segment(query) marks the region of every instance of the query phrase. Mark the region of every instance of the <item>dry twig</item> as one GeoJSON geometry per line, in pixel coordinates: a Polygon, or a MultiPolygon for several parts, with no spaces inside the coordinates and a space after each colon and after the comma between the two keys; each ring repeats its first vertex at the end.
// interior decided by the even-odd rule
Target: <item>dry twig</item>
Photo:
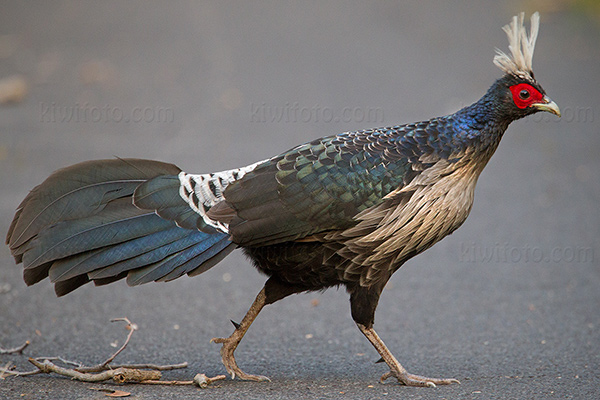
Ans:
{"type": "Polygon", "coordinates": [[[159,371],[150,371],[124,368],[114,369],[109,369],[99,373],[83,373],[73,369],[61,367],[48,360],[40,362],[30,357],[29,361],[43,373],[56,373],[63,376],[69,377],[76,380],[87,382],[100,382],[111,379],[118,383],[133,382],[141,382],[145,380],[153,380],[160,379],[161,375],[159,371]]]}
{"type": "Polygon", "coordinates": [[[99,372],[107,370],[107,366],[125,349],[132,337],[134,332],[138,329],[137,325],[132,323],[128,318],[124,317],[122,318],[116,318],[111,320],[111,322],[123,321],[127,323],[126,329],[130,330],[125,341],[122,346],[105,361],[102,363],[95,366],[88,367],[80,366],[75,369],[79,372],[86,372],[84,373],[93,372],[99,372]]]}
{"type": "Polygon", "coordinates": [[[22,354],[23,350],[31,343],[28,341],[26,341],[23,345],[13,348],[5,349],[0,347],[0,354],[16,354],[14,353],[22,354]]]}
{"type": "Polygon", "coordinates": [[[147,384],[174,385],[195,385],[201,388],[205,388],[209,386],[213,382],[226,379],[226,375],[218,375],[212,378],[208,377],[204,374],[197,374],[192,381],[168,381],[148,380],[140,383],[147,384]]]}
{"type": "MultiPolygon", "coordinates": [[[[0,369],[0,378],[7,376],[25,376],[43,373],[54,373],[84,382],[100,382],[113,379],[116,383],[138,383],[168,385],[194,385],[204,388],[215,381],[225,379],[224,374],[211,378],[203,374],[197,374],[192,381],[161,381],[161,371],[188,367],[187,362],[169,365],[143,364],[117,365],[110,365],[114,360],[129,344],[134,332],[139,328],[127,318],[118,318],[110,321],[126,321],[129,332],[125,341],[121,347],[102,363],[92,366],[85,366],[78,362],[68,360],[61,357],[43,357],[29,358],[29,362],[38,369],[30,371],[13,371],[9,365],[0,369]],[[67,366],[73,366],[73,368],[64,367],[56,364],[57,361],[67,366]]],[[[26,342],[23,346],[15,349],[4,350],[12,353],[21,352],[30,342],[26,342]]]]}

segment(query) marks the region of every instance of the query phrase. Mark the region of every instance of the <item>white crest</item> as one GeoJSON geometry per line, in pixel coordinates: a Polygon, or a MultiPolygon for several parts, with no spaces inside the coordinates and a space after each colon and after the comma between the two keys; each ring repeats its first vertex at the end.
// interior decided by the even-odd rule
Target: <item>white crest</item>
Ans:
{"type": "Polygon", "coordinates": [[[536,41],[539,29],[539,13],[535,12],[531,17],[531,26],[529,36],[524,26],[524,13],[520,13],[518,16],[514,16],[510,24],[505,25],[503,29],[507,34],[509,41],[510,56],[496,48],[496,54],[494,58],[494,64],[505,72],[532,79],[532,60],[536,41]]]}

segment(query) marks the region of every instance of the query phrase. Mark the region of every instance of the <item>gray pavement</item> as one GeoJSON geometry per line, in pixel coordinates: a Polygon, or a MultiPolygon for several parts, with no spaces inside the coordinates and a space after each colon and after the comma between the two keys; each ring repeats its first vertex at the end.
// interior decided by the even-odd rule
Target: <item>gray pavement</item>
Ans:
{"type": "MultiPolygon", "coordinates": [[[[3,2],[0,14],[0,78],[20,73],[30,86],[23,102],[0,107],[0,232],[6,232],[16,207],[29,190],[55,169],[84,160],[114,157],[139,157],[169,161],[190,172],[210,172],[249,164],[320,136],[350,130],[415,121],[449,113],[479,98],[501,73],[492,63],[495,46],[506,50],[507,42],[501,28],[516,12],[541,7],[542,23],[534,60],[535,75],[563,111],[562,121],[547,115],[513,123],[479,181],[472,215],[461,229],[398,271],[382,295],[375,326],[390,348],[410,372],[458,378],[463,384],[433,389],[410,388],[377,381],[386,368],[352,322],[344,290],[294,296],[264,310],[236,353],[242,369],[272,377],[271,384],[224,380],[205,390],[183,387],[125,386],[133,398],[298,399],[312,398],[507,399],[599,398],[600,333],[600,184],[600,108],[597,95],[600,84],[600,16],[592,2],[443,2],[300,3],[224,1],[202,2],[3,2]]],[[[28,356],[58,355],[88,364],[101,362],[123,342],[126,332],[110,318],[127,316],[141,328],[117,362],[191,363],[187,369],[165,373],[165,378],[187,380],[197,373],[224,374],[217,346],[208,340],[231,333],[230,319],[240,320],[265,279],[237,252],[200,277],[130,288],[123,282],[98,288],[88,285],[63,298],[56,298],[48,281],[26,288],[6,246],[0,246],[0,347],[11,347],[30,339],[24,355],[0,355],[0,365],[13,364],[25,371],[28,356]]],[[[0,399],[102,399],[105,394],[90,389],[115,385],[79,383],[52,375],[0,380],[0,399]]]]}

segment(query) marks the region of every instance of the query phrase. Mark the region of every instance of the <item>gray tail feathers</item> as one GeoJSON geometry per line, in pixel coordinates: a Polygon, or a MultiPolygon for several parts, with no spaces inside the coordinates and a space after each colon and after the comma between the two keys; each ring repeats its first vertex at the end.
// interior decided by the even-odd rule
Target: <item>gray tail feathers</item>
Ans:
{"type": "Polygon", "coordinates": [[[136,285],[152,281],[169,281],[185,274],[195,275],[208,270],[236,247],[229,239],[229,235],[219,232],[210,233],[199,231],[190,221],[197,217],[191,214],[182,199],[177,203],[178,187],[172,183],[180,171],[175,165],[155,161],[135,159],[116,159],[84,162],[55,172],[40,185],[33,189],[19,206],[8,232],[6,241],[16,261],[24,263],[24,280],[29,286],[47,277],[54,283],[57,295],[61,296],[92,280],[100,286],[126,277],[129,285],[136,285]],[[155,201],[134,205],[133,196],[139,186],[153,181],[152,191],[161,195],[146,197],[155,201]]]}

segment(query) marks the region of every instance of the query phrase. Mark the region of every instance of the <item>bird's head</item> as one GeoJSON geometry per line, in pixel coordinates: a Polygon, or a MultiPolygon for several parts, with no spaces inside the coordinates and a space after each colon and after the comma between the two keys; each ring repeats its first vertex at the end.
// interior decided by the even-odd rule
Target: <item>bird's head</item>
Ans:
{"type": "Polygon", "coordinates": [[[504,76],[495,83],[489,90],[495,92],[495,97],[499,99],[503,114],[513,119],[518,119],[537,112],[544,111],[560,116],[560,110],[556,103],[550,99],[535,78],[532,69],[532,58],[539,28],[539,13],[535,12],[531,18],[531,27],[529,36],[524,26],[524,13],[514,17],[510,24],[502,28],[507,34],[509,41],[510,56],[499,50],[494,58],[494,63],[505,72],[504,76]]]}

